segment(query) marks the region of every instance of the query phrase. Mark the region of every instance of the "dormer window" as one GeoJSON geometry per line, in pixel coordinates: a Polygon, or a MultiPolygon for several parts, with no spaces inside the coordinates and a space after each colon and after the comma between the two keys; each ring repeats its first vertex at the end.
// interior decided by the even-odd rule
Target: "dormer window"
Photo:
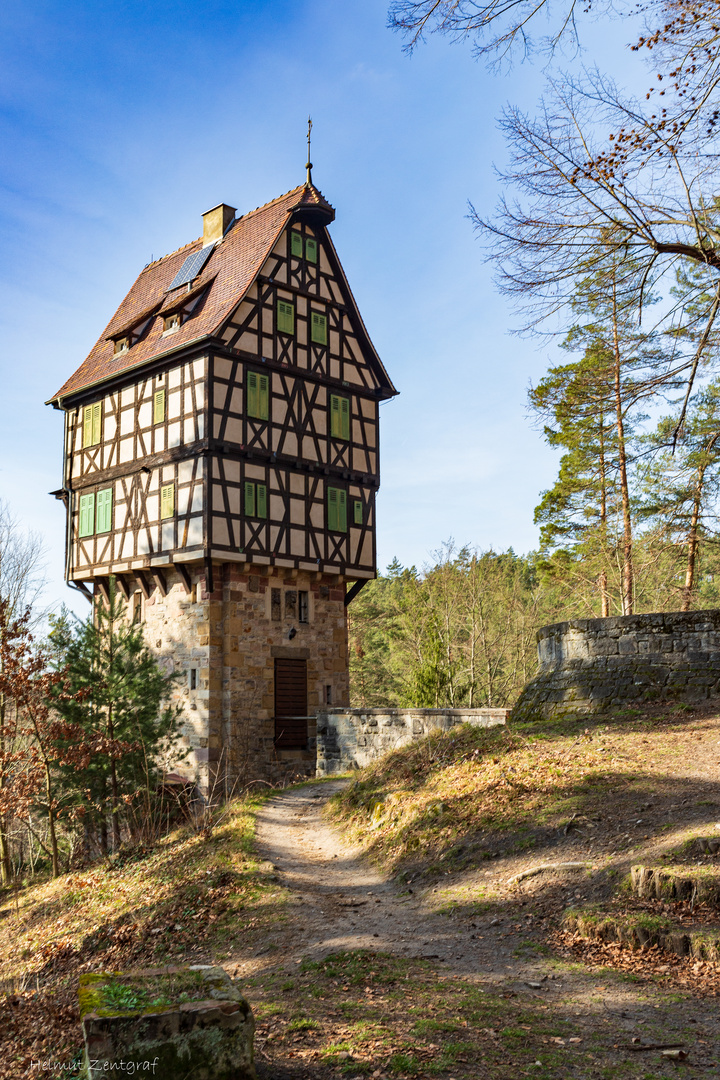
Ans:
{"type": "Polygon", "coordinates": [[[125,352],[130,348],[130,337],[123,337],[115,340],[114,347],[114,355],[125,352]]]}
{"type": "Polygon", "coordinates": [[[163,333],[171,333],[176,331],[180,328],[181,322],[181,315],[178,311],[164,318],[164,324],[163,333]]]}

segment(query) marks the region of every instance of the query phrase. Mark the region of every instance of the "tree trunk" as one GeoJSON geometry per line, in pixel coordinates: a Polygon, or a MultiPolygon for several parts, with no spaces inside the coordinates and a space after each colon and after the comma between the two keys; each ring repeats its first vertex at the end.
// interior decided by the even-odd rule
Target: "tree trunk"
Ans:
{"type": "Polygon", "coordinates": [[[52,855],[52,872],[53,878],[57,878],[60,874],[60,870],[56,829],[54,810],[52,800],[52,787],[49,763],[45,761],[46,796],[48,805],[48,824],[52,855]]]}
{"type": "MultiPolygon", "coordinates": [[[[3,885],[8,885],[12,878],[12,873],[8,835],[9,820],[6,815],[0,813],[0,880],[3,885]]],[[[7,736],[6,723],[6,701],[4,693],[0,693],[0,751],[4,751],[7,736]]],[[[0,791],[7,785],[7,778],[4,767],[0,767],[0,791]]]]}
{"type": "Polygon", "coordinates": [[[12,880],[12,868],[8,838],[7,825],[7,819],[3,815],[0,819],[0,877],[2,884],[6,886],[10,884],[12,880]]]}
{"type": "Polygon", "coordinates": [[[698,530],[705,465],[701,465],[698,470],[693,502],[690,525],[687,540],[687,556],[685,582],[681,610],[690,611],[692,594],[695,584],[697,554],[698,548],[698,530]]]}
{"type": "Polygon", "coordinates": [[[623,556],[621,590],[622,614],[629,615],[633,613],[634,588],[632,554],[632,528],[625,439],[621,376],[621,359],[618,330],[616,285],[613,280],[613,342],[614,364],[614,386],[616,421],[618,437],[618,470],[620,482],[623,522],[623,556]]]}
{"type": "Polygon", "coordinates": [[[696,583],[697,559],[699,544],[699,524],[704,488],[705,473],[710,462],[710,454],[720,437],[720,431],[712,437],[705,448],[706,457],[698,467],[693,502],[690,526],[687,541],[687,558],[685,584],[683,592],[682,611],[690,610],[693,591],[696,583]]]}
{"type": "MultiPolygon", "coordinates": [[[[604,416],[601,412],[600,419],[600,519],[601,557],[604,561],[607,557],[607,483],[604,434],[604,416]]],[[[601,601],[601,617],[608,617],[610,613],[610,603],[608,589],[607,571],[603,568],[598,578],[598,583],[601,601]]]]}

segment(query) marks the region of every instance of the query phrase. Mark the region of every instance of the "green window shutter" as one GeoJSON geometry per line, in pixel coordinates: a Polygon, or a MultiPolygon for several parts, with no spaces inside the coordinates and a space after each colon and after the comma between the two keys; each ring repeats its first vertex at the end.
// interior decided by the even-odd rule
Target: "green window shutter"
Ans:
{"type": "Polygon", "coordinates": [[[94,535],[95,501],[95,496],[93,492],[80,497],[79,530],[79,537],[86,537],[94,535]]]}
{"type": "Polygon", "coordinates": [[[92,407],[92,444],[95,445],[99,444],[101,440],[101,416],[102,402],[97,402],[92,407]]]}
{"type": "Polygon", "coordinates": [[[97,491],[96,519],[96,532],[99,533],[109,532],[112,527],[112,488],[97,491]]]}
{"type": "Polygon", "coordinates": [[[305,252],[307,261],[313,263],[317,263],[318,255],[318,248],[317,241],[312,238],[307,238],[305,246],[305,252]]]}
{"type": "Polygon", "coordinates": [[[348,440],[350,435],[349,414],[350,402],[347,398],[336,395],[330,395],[330,431],[331,437],[341,439],[348,440]]]}
{"type": "Polygon", "coordinates": [[[161,486],[161,519],[165,519],[173,517],[175,509],[174,502],[174,484],[161,486]]]}
{"type": "Polygon", "coordinates": [[[323,314],[312,312],[311,323],[311,341],[315,343],[327,345],[327,317],[323,314]]]}
{"type": "Polygon", "coordinates": [[[247,415],[256,419],[259,414],[258,410],[259,406],[258,395],[258,376],[256,372],[251,371],[247,373],[247,396],[246,407],[247,415]]]}
{"type": "Polygon", "coordinates": [[[290,334],[294,334],[294,324],[295,310],[293,304],[278,300],[277,305],[277,328],[278,332],[290,334]]]}
{"type": "Polygon", "coordinates": [[[255,483],[246,481],[244,485],[244,511],[246,516],[251,517],[255,517],[255,483]]]}
{"type": "Polygon", "coordinates": [[[85,448],[92,445],[92,405],[84,406],[83,413],[83,447],[85,448]]]}
{"type": "Polygon", "coordinates": [[[265,519],[268,516],[267,511],[267,490],[266,485],[258,483],[256,486],[257,492],[257,517],[265,519]]]}
{"type": "Polygon", "coordinates": [[[362,525],[363,521],[363,504],[361,500],[354,500],[354,525],[362,525]]]}
{"type": "Polygon", "coordinates": [[[165,418],[165,389],[160,389],[155,391],[154,395],[153,416],[153,423],[158,424],[164,422],[165,418]]]}
{"type": "Polygon", "coordinates": [[[329,486],[327,494],[327,526],[329,531],[337,531],[338,527],[338,489],[329,486]]]}
{"type": "Polygon", "coordinates": [[[292,256],[301,258],[303,253],[303,245],[302,236],[300,232],[296,230],[291,230],[291,252],[292,256]]]}
{"type": "Polygon", "coordinates": [[[328,529],[332,531],[347,532],[347,495],[346,490],[328,487],[328,529]]]}
{"type": "Polygon", "coordinates": [[[269,375],[258,375],[258,411],[256,415],[260,419],[265,420],[269,420],[269,375]]]}

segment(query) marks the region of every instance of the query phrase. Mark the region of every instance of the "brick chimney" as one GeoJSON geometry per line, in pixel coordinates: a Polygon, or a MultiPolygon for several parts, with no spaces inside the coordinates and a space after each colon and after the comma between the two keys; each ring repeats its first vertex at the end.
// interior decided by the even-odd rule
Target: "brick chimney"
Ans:
{"type": "Polygon", "coordinates": [[[222,238],[230,224],[234,221],[236,209],[226,204],[220,203],[203,214],[203,246],[206,246],[222,238]]]}

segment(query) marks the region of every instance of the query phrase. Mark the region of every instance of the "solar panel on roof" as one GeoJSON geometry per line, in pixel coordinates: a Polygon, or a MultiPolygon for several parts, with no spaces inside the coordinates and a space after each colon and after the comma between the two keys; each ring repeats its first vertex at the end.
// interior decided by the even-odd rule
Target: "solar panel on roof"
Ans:
{"type": "Polygon", "coordinates": [[[209,245],[187,256],[180,269],[166,291],[170,291],[182,285],[190,282],[199,275],[213,251],[214,245],[209,245]]]}

